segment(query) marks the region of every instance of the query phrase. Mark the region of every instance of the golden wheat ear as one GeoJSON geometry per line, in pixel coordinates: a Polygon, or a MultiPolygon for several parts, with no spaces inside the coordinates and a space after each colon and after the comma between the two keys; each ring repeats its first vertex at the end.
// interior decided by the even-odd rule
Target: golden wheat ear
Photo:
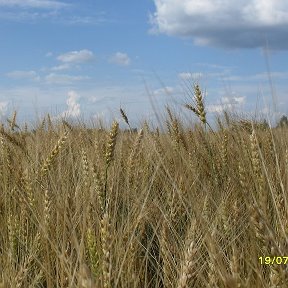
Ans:
{"type": "Polygon", "coordinates": [[[206,118],[206,112],[204,108],[204,102],[201,89],[200,88],[198,84],[197,83],[194,87],[196,101],[197,105],[197,109],[199,114],[199,118],[201,122],[205,125],[207,123],[206,118]]]}
{"type": "Polygon", "coordinates": [[[7,119],[8,122],[10,126],[11,131],[13,131],[16,129],[14,128],[20,129],[20,128],[16,123],[16,121],[17,111],[14,111],[11,121],[10,119],[7,119]]]}
{"type": "Polygon", "coordinates": [[[194,99],[193,99],[196,103],[196,107],[193,106],[189,104],[185,104],[184,107],[191,111],[199,118],[201,122],[205,125],[207,124],[206,114],[204,102],[202,94],[202,92],[199,85],[197,84],[195,85],[194,86],[194,99]]]}
{"type": "Polygon", "coordinates": [[[112,161],[114,156],[114,152],[116,143],[116,139],[118,132],[119,125],[118,122],[114,121],[111,128],[108,138],[106,146],[105,160],[106,164],[105,173],[105,179],[104,198],[104,205],[106,210],[109,202],[107,200],[107,189],[108,175],[108,171],[110,164],[112,161]]]}
{"type": "Polygon", "coordinates": [[[50,154],[45,160],[40,170],[41,176],[46,176],[54,160],[59,153],[59,152],[62,148],[68,137],[69,132],[67,131],[65,131],[64,135],[59,139],[57,143],[54,147],[50,154]]]}
{"type": "Polygon", "coordinates": [[[111,128],[108,139],[106,149],[106,156],[105,154],[106,161],[106,165],[109,166],[110,162],[113,160],[115,144],[116,144],[116,139],[118,132],[119,125],[118,122],[114,121],[111,128]]]}

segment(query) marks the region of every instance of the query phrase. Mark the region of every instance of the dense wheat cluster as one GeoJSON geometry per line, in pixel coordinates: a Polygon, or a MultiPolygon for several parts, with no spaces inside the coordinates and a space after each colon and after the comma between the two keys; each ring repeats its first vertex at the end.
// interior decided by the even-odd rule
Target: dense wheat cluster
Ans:
{"type": "Polygon", "coordinates": [[[262,264],[259,257],[288,256],[288,206],[287,199],[288,177],[288,131],[284,128],[272,129],[263,125],[247,121],[235,121],[226,113],[224,119],[218,119],[219,130],[213,132],[208,123],[200,88],[197,84],[194,88],[196,107],[188,103],[184,106],[199,118],[199,124],[187,129],[167,106],[166,130],[152,129],[147,122],[136,132],[131,128],[128,117],[121,107],[120,114],[130,130],[125,132],[119,128],[119,123],[113,122],[111,129],[89,129],[63,121],[52,123],[49,114],[33,132],[20,128],[15,112],[8,124],[2,125],[0,133],[0,287],[86,287],[179,287],[288,287],[287,264],[262,264]]]}

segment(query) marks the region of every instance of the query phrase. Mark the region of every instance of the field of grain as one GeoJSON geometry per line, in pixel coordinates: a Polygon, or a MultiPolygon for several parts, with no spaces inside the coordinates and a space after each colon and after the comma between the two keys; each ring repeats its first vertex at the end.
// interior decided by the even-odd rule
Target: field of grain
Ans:
{"type": "Polygon", "coordinates": [[[200,86],[195,85],[194,90],[195,104],[186,104],[187,109],[198,117],[198,125],[191,124],[191,129],[184,128],[181,121],[167,106],[167,118],[163,124],[167,130],[152,129],[147,122],[136,133],[130,126],[129,117],[122,108],[119,113],[130,131],[119,130],[119,123],[114,121],[110,130],[92,129],[74,125],[63,120],[53,124],[48,114],[33,132],[18,126],[16,112],[8,122],[1,126],[0,138],[0,287],[54,287],[137,287],[141,288],[152,287],[287,287],[288,247],[288,205],[287,200],[288,178],[288,131],[285,127],[274,128],[245,120],[237,121],[226,113],[218,122],[219,130],[213,131],[207,122],[200,86]]]}

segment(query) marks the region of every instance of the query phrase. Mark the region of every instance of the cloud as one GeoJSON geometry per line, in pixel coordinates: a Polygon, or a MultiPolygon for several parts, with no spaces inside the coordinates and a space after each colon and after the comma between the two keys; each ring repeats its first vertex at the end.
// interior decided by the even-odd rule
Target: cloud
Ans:
{"type": "Polygon", "coordinates": [[[75,15],[67,16],[64,18],[63,18],[59,19],[60,23],[63,22],[63,23],[73,25],[96,25],[109,22],[113,22],[114,21],[110,19],[108,20],[104,12],[100,12],[98,13],[94,11],[93,10],[93,14],[88,16],[86,15],[75,15]]]}
{"type": "Polygon", "coordinates": [[[45,55],[45,57],[52,57],[53,55],[54,54],[50,51],[51,52],[47,52],[45,55]]]}
{"type": "Polygon", "coordinates": [[[162,95],[166,95],[174,92],[174,88],[173,87],[165,86],[167,87],[157,89],[153,91],[153,95],[158,96],[162,95]]]}
{"type": "Polygon", "coordinates": [[[31,8],[51,9],[57,9],[69,6],[69,4],[62,2],[58,1],[40,0],[0,0],[0,6],[12,7],[31,8]]]}
{"type": "Polygon", "coordinates": [[[203,73],[199,72],[193,73],[185,72],[181,72],[183,73],[179,73],[178,76],[180,79],[185,80],[193,80],[198,79],[203,77],[203,73]]]}
{"type": "Polygon", "coordinates": [[[76,51],[72,51],[62,54],[57,57],[58,60],[64,63],[69,63],[73,64],[89,62],[93,60],[94,59],[94,55],[92,51],[85,49],[84,50],[76,51]]]}
{"type": "Polygon", "coordinates": [[[94,55],[92,51],[85,49],[77,51],[71,51],[60,55],[56,58],[62,63],[51,68],[49,69],[52,71],[61,71],[68,70],[74,67],[74,68],[79,66],[76,65],[82,64],[93,61],[94,59],[94,55]]]}
{"type": "Polygon", "coordinates": [[[288,78],[288,72],[283,71],[279,72],[275,71],[273,72],[268,73],[266,72],[259,73],[252,75],[241,75],[243,76],[238,75],[234,75],[223,77],[222,80],[233,81],[267,81],[271,76],[272,80],[287,80],[288,78]]]}
{"type": "MultiPolygon", "coordinates": [[[[251,80],[256,80],[267,81],[268,78],[269,80],[269,73],[273,80],[287,80],[288,78],[288,72],[279,72],[275,71],[270,73],[265,72],[257,74],[253,76],[251,76],[251,80]]],[[[250,77],[249,78],[250,80],[250,77]]]]}
{"type": "Polygon", "coordinates": [[[72,90],[68,92],[68,97],[66,102],[68,107],[68,109],[60,114],[62,115],[60,116],[65,117],[76,117],[80,116],[81,113],[80,104],[76,102],[78,101],[80,97],[75,91],[72,90]]]}
{"type": "Polygon", "coordinates": [[[237,1],[225,0],[154,0],[156,11],[150,15],[151,33],[160,33],[182,37],[188,37],[193,39],[194,44],[204,46],[214,46],[230,48],[248,48],[265,47],[267,38],[269,47],[273,49],[288,49],[288,39],[286,35],[288,27],[288,2],[285,0],[241,0],[237,1]]]}
{"type": "Polygon", "coordinates": [[[2,9],[0,5],[0,19],[2,20],[16,22],[24,23],[28,21],[30,22],[28,23],[35,23],[38,21],[47,21],[52,22],[56,20],[59,16],[58,10],[41,11],[37,10],[38,11],[27,9],[20,10],[18,9],[14,9],[12,10],[2,9]]]}
{"type": "Polygon", "coordinates": [[[223,105],[217,104],[213,104],[211,105],[207,105],[207,111],[211,113],[221,113],[225,110],[230,110],[232,106],[230,105],[223,105]]]}
{"type": "Polygon", "coordinates": [[[240,108],[245,104],[246,99],[244,96],[240,96],[238,97],[234,96],[232,97],[222,97],[220,101],[220,104],[215,104],[207,105],[207,111],[212,113],[215,112],[221,113],[222,112],[225,110],[239,109],[240,108]]]}
{"type": "Polygon", "coordinates": [[[91,79],[87,76],[75,76],[63,74],[50,73],[45,77],[45,81],[49,84],[71,84],[76,81],[79,81],[91,79]]]}
{"type": "Polygon", "coordinates": [[[245,97],[241,96],[243,97],[237,97],[233,96],[235,97],[222,97],[221,100],[223,104],[227,104],[236,105],[244,104],[245,102],[245,97]]]}
{"type": "Polygon", "coordinates": [[[58,65],[51,68],[51,71],[60,71],[67,70],[71,68],[71,65],[68,63],[63,63],[65,64],[58,65]]]}
{"type": "Polygon", "coordinates": [[[124,53],[118,52],[116,53],[110,58],[110,62],[121,66],[127,66],[129,65],[131,61],[128,55],[124,53]]]}
{"type": "Polygon", "coordinates": [[[8,103],[9,105],[8,101],[3,101],[1,102],[0,103],[0,116],[3,117],[7,111],[8,107],[8,103]]]}
{"type": "Polygon", "coordinates": [[[12,71],[6,74],[7,77],[15,79],[26,79],[35,81],[39,81],[40,79],[40,78],[35,71],[29,71],[15,70],[17,71],[12,71]]]}

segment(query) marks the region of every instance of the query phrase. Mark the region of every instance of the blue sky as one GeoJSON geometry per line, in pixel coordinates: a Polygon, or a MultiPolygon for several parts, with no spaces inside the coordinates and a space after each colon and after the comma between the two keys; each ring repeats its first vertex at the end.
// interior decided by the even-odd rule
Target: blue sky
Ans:
{"type": "Polygon", "coordinates": [[[21,120],[30,121],[49,112],[56,117],[66,116],[72,118],[82,117],[92,119],[103,118],[105,122],[115,118],[120,120],[119,111],[120,106],[125,110],[134,125],[145,119],[152,121],[156,119],[153,105],[161,113],[166,104],[170,104],[176,111],[183,113],[181,105],[190,100],[189,87],[194,81],[198,81],[205,92],[205,99],[209,120],[213,121],[215,113],[220,113],[224,108],[250,114],[256,111],[265,115],[273,112],[277,115],[287,114],[288,76],[287,64],[288,34],[288,2],[284,0],[196,0],[125,0],[121,1],[99,0],[66,1],[32,0],[0,0],[0,116],[5,119],[16,109],[21,120]],[[277,99],[276,113],[274,109],[272,95],[277,99]],[[268,73],[272,80],[272,89],[269,80],[268,73]]]}

